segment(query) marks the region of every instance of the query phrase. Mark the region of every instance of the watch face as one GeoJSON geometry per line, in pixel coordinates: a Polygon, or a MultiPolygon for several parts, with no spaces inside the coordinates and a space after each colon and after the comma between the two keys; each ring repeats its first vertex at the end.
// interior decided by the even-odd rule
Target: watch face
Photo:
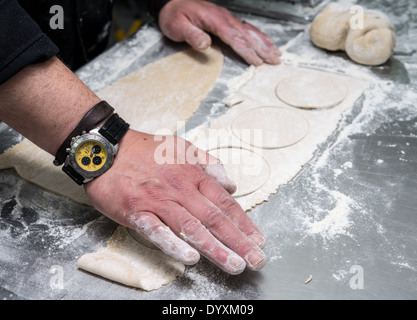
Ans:
{"type": "Polygon", "coordinates": [[[109,169],[113,161],[114,156],[117,151],[117,147],[112,145],[111,143],[99,134],[89,133],[81,136],[74,140],[71,146],[68,159],[68,163],[71,167],[85,178],[88,179],[97,177],[101,175],[109,169]]]}
{"type": "Polygon", "coordinates": [[[75,157],[77,165],[84,170],[89,171],[96,171],[101,169],[105,165],[107,156],[106,150],[102,144],[96,141],[86,141],[80,145],[76,151],[75,157]]]}

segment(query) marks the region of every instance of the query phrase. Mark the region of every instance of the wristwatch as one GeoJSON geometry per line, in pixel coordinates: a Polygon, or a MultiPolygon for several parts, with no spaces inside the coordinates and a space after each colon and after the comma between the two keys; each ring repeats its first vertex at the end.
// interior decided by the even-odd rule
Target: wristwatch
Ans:
{"type": "Polygon", "coordinates": [[[128,130],[129,126],[125,121],[116,114],[115,114],[100,128],[96,128],[79,136],[73,137],[70,146],[66,150],[68,154],[63,167],[63,171],[69,175],[77,184],[82,185],[104,174],[111,166],[118,149],[118,144],[120,140],[128,130]]]}
{"type": "Polygon", "coordinates": [[[54,163],[56,165],[64,164],[62,170],[78,184],[83,185],[104,174],[111,166],[118,150],[119,142],[129,129],[129,125],[117,114],[108,115],[114,109],[105,104],[104,106],[108,112],[103,114],[103,103],[97,107],[97,106],[88,113],[77,127],[67,139],[62,148],[65,152],[58,153],[54,163]],[[97,114],[99,109],[101,117],[107,119],[101,127],[96,127],[90,130],[85,128],[86,124],[92,125],[96,123],[98,118],[97,114]],[[87,121],[96,115],[94,122],[87,121]]]}

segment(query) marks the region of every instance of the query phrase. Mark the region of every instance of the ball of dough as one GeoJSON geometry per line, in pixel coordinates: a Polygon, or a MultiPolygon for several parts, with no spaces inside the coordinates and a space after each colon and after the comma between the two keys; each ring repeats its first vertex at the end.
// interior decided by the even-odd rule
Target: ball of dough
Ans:
{"type": "Polygon", "coordinates": [[[381,13],[372,11],[367,11],[364,16],[364,28],[362,29],[350,30],[347,36],[345,47],[345,51],[351,59],[361,64],[368,65],[380,65],[386,62],[393,54],[396,42],[394,27],[388,17],[381,13]]]}
{"type": "Polygon", "coordinates": [[[331,51],[345,50],[345,42],[350,28],[350,24],[349,22],[351,17],[349,13],[345,8],[338,4],[332,3],[325,8],[315,19],[311,25],[310,30],[310,36],[313,43],[319,47],[331,51]]]}
{"type": "Polygon", "coordinates": [[[395,30],[393,25],[387,16],[380,12],[374,11],[364,11],[363,20],[363,28],[358,29],[351,27],[351,20],[353,16],[350,11],[339,4],[333,3],[325,8],[315,19],[311,25],[310,32],[311,41],[318,47],[331,51],[343,50],[355,62],[366,65],[380,65],[386,62],[393,54],[396,43],[395,30]]]}

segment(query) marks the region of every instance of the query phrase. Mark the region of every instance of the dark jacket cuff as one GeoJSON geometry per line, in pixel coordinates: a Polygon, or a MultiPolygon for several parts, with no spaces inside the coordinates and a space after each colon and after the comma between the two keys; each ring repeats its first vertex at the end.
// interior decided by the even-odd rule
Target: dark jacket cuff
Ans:
{"type": "Polygon", "coordinates": [[[170,0],[147,0],[147,8],[148,12],[151,16],[157,20],[158,20],[159,14],[162,9],[170,0]]]}
{"type": "Polygon", "coordinates": [[[20,6],[15,0],[0,0],[0,68],[0,84],[5,82],[27,66],[34,63],[45,62],[58,53],[58,49],[52,41],[42,32],[40,28],[20,6]]]}

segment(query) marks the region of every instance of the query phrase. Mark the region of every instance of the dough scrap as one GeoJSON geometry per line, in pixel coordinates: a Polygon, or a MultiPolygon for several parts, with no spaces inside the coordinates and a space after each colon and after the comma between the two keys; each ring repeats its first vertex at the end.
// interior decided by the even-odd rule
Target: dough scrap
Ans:
{"type": "Polygon", "coordinates": [[[332,75],[322,74],[307,74],[300,77],[299,75],[289,77],[282,80],[278,85],[276,91],[278,97],[285,103],[298,108],[315,109],[328,108],[336,106],[345,99],[348,93],[348,90],[346,86],[339,78],[332,75]]]}
{"type": "MultiPolygon", "coordinates": [[[[161,130],[167,130],[173,133],[178,129],[178,125],[188,120],[198,109],[201,103],[212,89],[214,84],[222,70],[224,57],[219,49],[211,48],[205,51],[198,51],[191,49],[177,53],[159,60],[117,81],[97,93],[102,99],[107,101],[115,107],[117,113],[131,124],[131,128],[153,134],[161,130]]],[[[120,240],[120,229],[118,233],[119,238],[112,238],[111,248],[100,250],[96,259],[81,258],[79,268],[85,268],[101,276],[146,290],[154,289],[174,279],[182,269],[178,265],[174,264],[169,256],[162,253],[154,254],[142,249],[139,243],[134,250],[139,250],[142,255],[130,253],[130,239],[127,244],[120,240]],[[131,270],[142,265],[147,266],[160,266],[156,268],[148,268],[146,272],[131,270]],[[128,257],[117,255],[118,250],[125,252],[128,257]],[[146,279],[157,279],[154,286],[146,279]],[[129,263],[123,267],[124,262],[129,263]]],[[[0,169],[15,168],[21,177],[51,191],[70,198],[79,203],[91,205],[85,193],[84,188],[77,185],[59,168],[52,165],[53,157],[25,138],[22,142],[0,155],[0,169]]]]}
{"type": "MultiPolygon", "coordinates": [[[[297,175],[305,164],[312,159],[317,149],[337,128],[344,112],[351,109],[368,85],[367,81],[346,76],[333,74],[317,70],[300,68],[287,65],[272,66],[266,65],[257,68],[252,78],[237,92],[229,98],[233,100],[236,96],[242,102],[232,107],[223,115],[211,121],[209,129],[203,125],[188,133],[187,139],[191,141],[202,150],[211,150],[219,148],[238,148],[250,150],[265,159],[269,166],[270,170],[269,178],[261,187],[249,194],[242,196],[234,195],[236,200],[246,212],[268,200],[271,194],[276,193],[279,187],[288,183],[297,175]],[[276,84],[285,79],[292,77],[305,78],[316,77],[320,78],[330,76],[348,88],[348,94],[344,100],[333,108],[329,108],[313,110],[309,109],[296,109],[298,114],[302,115],[309,122],[309,130],[306,136],[297,143],[285,148],[267,149],[254,146],[235,137],[232,126],[234,120],[244,113],[259,107],[268,106],[281,106],[288,109],[293,108],[278,99],[276,93],[276,84]]],[[[251,183],[251,175],[246,175],[246,181],[235,181],[237,185],[251,183]]],[[[254,172],[259,172],[259,168],[254,167],[254,172]]]]}
{"type": "Polygon", "coordinates": [[[238,138],[252,146],[268,149],[284,148],[295,144],[302,140],[307,135],[309,128],[309,123],[305,118],[295,111],[287,108],[270,106],[272,107],[261,107],[252,109],[237,116],[232,125],[233,132],[238,138]]]}
{"type": "Polygon", "coordinates": [[[159,250],[151,249],[141,244],[131,237],[126,227],[119,226],[107,243],[107,246],[99,249],[96,252],[83,255],[77,262],[79,268],[119,283],[149,291],[155,290],[171,282],[183,274],[185,267],[182,263],[176,261],[159,250]]]}
{"type": "Polygon", "coordinates": [[[331,51],[343,50],[355,62],[366,65],[379,65],[383,64],[393,55],[396,44],[395,28],[389,18],[384,14],[378,11],[370,10],[364,11],[363,18],[363,28],[360,26],[351,27],[351,20],[355,18],[348,8],[338,3],[331,3],[317,16],[311,25],[310,30],[310,36],[313,43],[318,47],[331,51]]]}
{"type": "Polygon", "coordinates": [[[270,174],[270,167],[263,157],[248,149],[234,148],[219,148],[214,150],[210,150],[209,153],[221,160],[230,179],[237,182],[237,189],[233,196],[236,197],[244,196],[252,193],[261,188],[269,178],[270,174]]]}

